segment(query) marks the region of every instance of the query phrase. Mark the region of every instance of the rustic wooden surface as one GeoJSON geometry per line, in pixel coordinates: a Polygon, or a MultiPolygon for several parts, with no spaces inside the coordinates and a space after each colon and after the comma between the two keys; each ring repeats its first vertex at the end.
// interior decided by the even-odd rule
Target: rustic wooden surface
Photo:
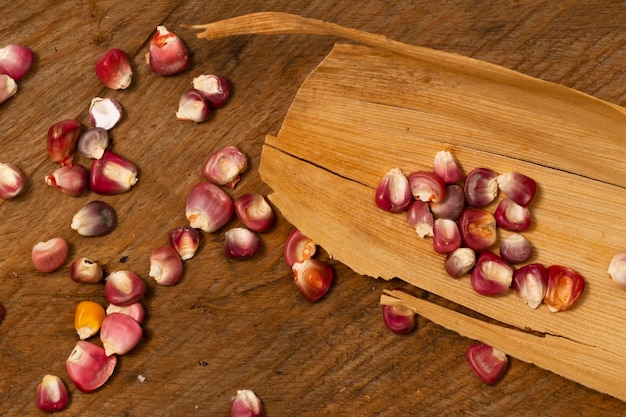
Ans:
{"type": "Polygon", "coordinates": [[[238,389],[251,388],[262,398],[268,416],[549,415],[553,416],[626,414],[626,404],[528,364],[512,359],[506,378],[494,386],[484,386],[470,372],[463,353],[472,342],[420,318],[417,332],[401,337],[390,334],[382,324],[378,302],[382,289],[403,285],[359,276],[335,261],[336,281],[330,293],[318,304],[309,304],[298,295],[282,256],[282,244],[291,227],[282,217],[271,232],[263,236],[264,250],[253,259],[237,262],[225,260],[220,251],[223,234],[205,235],[199,255],[187,263],[185,279],[175,287],[159,287],[147,276],[149,251],[164,243],[169,229],[185,224],[184,203],[189,188],[201,179],[200,168],[208,154],[226,145],[238,145],[250,158],[250,168],[231,195],[254,191],[271,192],[256,172],[265,134],[276,134],[301,82],[329,51],[337,39],[307,35],[245,36],[205,42],[180,24],[205,23],[256,11],[280,10],[381,34],[404,42],[471,56],[577,89],[619,105],[626,105],[625,36],[626,2],[472,1],[345,1],[336,5],[320,0],[272,1],[158,1],[152,2],[100,1],[2,2],[3,18],[0,22],[1,43],[25,43],[38,54],[33,70],[20,84],[18,95],[0,106],[0,160],[16,162],[30,178],[24,196],[0,203],[0,302],[7,313],[0,325],[0,414],[11,416],[38,415],[33,396],[43,374],[54,373],[64,378],[71,392],[71,405],[61,415],[101,416],[228,415],[230,399],[238,389]],[[147,280],[145,337],[139,347],[121,358],[115,373],[106,386],[90,394],[78,392],[65,373],[65,361],[77,339],[72,325],[75,305],[86,298],[104,303],[102,285],[79,285],[68,279],[69,263],[53,274],[37,273],[28,258],[35,242],[62,235],[71,244],[70,259],[85,255],[101,261],[109,271],[129,268],[147,280]],[[73,200],[44,185],[43,177],[55,168],[45,153],[45,135],[50,124],[66,118],[78,118],[86,124],[90,99],[101,94],[119,99],[126,116],[113,133],[114,149],[140,165],[140,181],[129,194],[101,198],[114,206],[121,221],[113,234],[99,238],[82,238],[69,228],[74,211],[97,196],[90,194],[73,200]],[[219,73],[231,79],[235,87],[231,100],[211,121],[198,125],[174,119],[178,99],[193,77],[202,73],[219,73]],[[157,24],[164,24],[182,37],[192,53],[192,67],[183,74],[166,78],[154,76],[143,61],[149,38],[157,24]],[[128,91],[114,92],[102,88],[92,72],[95,59],[109,47],[121,47],[133,57],[136,78],[128,91]]]}

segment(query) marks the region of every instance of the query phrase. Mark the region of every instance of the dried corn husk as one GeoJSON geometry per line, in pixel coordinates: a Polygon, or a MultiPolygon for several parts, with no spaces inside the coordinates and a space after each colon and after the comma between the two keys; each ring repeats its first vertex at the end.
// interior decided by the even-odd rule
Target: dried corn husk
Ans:
{"type": "Polygon", "coordinates": [[[626,292],[616,289],[606,271],[612,256],[626,246],[626,224],[623,220],[626,197],[626,152],[621,140],[626,132],[626,111],[620,107],[563,86],[540,80],[483,61],[409,45],[328,23],[277,13],[261,13],[196,27],[206,39],[245,33],[310,33],[343,36],[370,46],[338,44],[302,84],[277,136],[267,136],[261,160],[261,178],[274,190],[270,198],[287,220],[340,261],[360,274],[387,279],[396,277],[509,326],[504,327],[469,318],[406,295],[384,294],[381,301],[389,304],[394,298],[443,326],[495,346],[514,356],[626,401],[626,386],[620,382],[626,370],[626,292]],[[525,235],[535,247],[534,262],[566,265],[579,271],[588,283],[584,294],[571,311],[551,313],[543,306],[533,311],[514,294],[492,298],[473,293],[468,279],[451,279],[442,268],[443,256],[434,253],[431,241],[419,238],[402,214],[391,215],[376,208],[373,194],[378,182],[389,169],[398,167],[405,172],[432,169],[433,157],[438,150],[451,150],[466,171],[482,166],[501,172],[518,171],[536,179],[540,189],[530,207],[534,226],[525,235]]]}

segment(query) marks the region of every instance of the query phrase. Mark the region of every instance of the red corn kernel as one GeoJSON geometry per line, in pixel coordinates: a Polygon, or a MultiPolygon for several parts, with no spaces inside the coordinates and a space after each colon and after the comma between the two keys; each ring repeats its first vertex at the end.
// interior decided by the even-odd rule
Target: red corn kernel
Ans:
{"type": "Polygon", "coordinates": [[[63,410],[67,407],[69,400],[69,395],[65,384],[62,379],[55,375],[45,375],[36,390],[36,404],[39,410],[46,412],[55,412],[63,410]]]}
{"type": "Polygon", "coordinates": [[[297,262],[293,265],[292,269],[294,273],[294,281],[301,294],[307,301],[312,302],[317,301],[325,295],[331,286],[333,278],[333,271],[331,266],[325,262],[315,259],[308,259],[301,262],[297,262]]]}
{"type": "Polygon", "coordinates": [[[461,246],[461,236],[457,224],[454,220],[446,219],[437,219],[434,221],[433,236],[433,248],[438,253],[447,254],[457,249],[461,246]]]}
{"type": "Polygon", "coordinates": [[[149,276],[154,278],[157,283],[163,285],[174,285],[179,282],[183,274],[183,267],[181,258],[177,251],[170,246],[161,246],[152,251],[150,258],[150,265],[149,276]]]}
{"type": "Polygon", "coordinates": [[[138,345],[143,335],[142,329],[138,322],[128,315],[120,313],[112,313],[105,316],[100,329],[100,339],[105,350],[105,354],[108,356],[115,354],[122,355],[127,353],[138,345]]]}
{"type": "Polygon", "coordinates": [[[78,341],[66,362],[66,366],[69,377],[79,390],[83,392],[91,392],[104,385],[112,374],[117,363],[117,355],[106,356],[104,348],[93,343],[82,340],[78,341]]]}
{"type": "Polygon", "coordinates": [[[109,195],[120,194],[129,191],[138,181],[138,173],[136,165],[125,158],[107,149],[100,159],[94,159],[91,164],[89,188],[95,193],[103,195],[109,195]]]}
{"type": "Polygon", "coordinates": [[[579,299],[583,292],[585,287],[585,280],[579,273],[572,269],[567,267],[556,265],[548,266],[548,285],[544,301],[550,311],[555,312],[566,310],[572,307],[575,302],[579,299]]]}
{"type": "Polygon", "coordinates": [[[407,334],[414,330],[416,326],[416,315],[413,310],[403,305],[382,305],[382,311],[383,321],[386,327],[392,332],[396,334],[407,334]]]}
{"type": "Polygon", "coordinates": [[[88,172],[86,168],[79,164],[73,164],[60,167],[50,174],[45,177],[46,184],[59,190],[63,193],[70,196],[75,197],[81,196],[87,189],[88,179],[88,172]]]}
{"type": "Polygon", "coordinates": [[[479,208],[487,205],[493,201],[496,197],[498,192],[497,173],[489,168],[474,168],[467,176],[465,180],[464,189],[467,202],[470,206],[479,208]]]}
{"type": "Polygon", "coordinates": [[[105,284],[105,297],[107,302],[120,306],[127,306],[138,302],[145,293],[146,287],[143,280],[133,272],[126,270],[112,272],[106,279],[105,284]]]}
{"type": "Polygon", "coordinates": [[[487,210],[480,208],[467,207],[462,213],[459,220],[459,227],[462,239],[466,246],[478,252],[485,251],[495,243],[497,238],[496,223],[495,217],[487,210]]]}
{"type": "Polygon", "coordinates": [[[486,384],[493,384],[497,382],[503,377],[506,372],[508,363],[508,357],[503,351],[485,344],[480,343],[470,346],[466,352],[466,358],[472,370],[480,380],[486,384]]]}
{"type": "Polygon", "coordinates": [[[178,120],[189,121],[200,123],[208,120],[212,113],[210,105],[207,99],[203,93],[196,89],[189,89],[181,96],[176,114],[175,115],[178,120]]]}
{"type": "Polygon", "coordinates": [[[171,230],[168,237],[170,245],[175,249],[183,261],[193,258],[199,246],[200,240],[200,233],[195,229],[189,226],[185,226],[183,227],[179,227],[171,230]]]}
{"type": "Polygon", "coordinates": [[[184,71],[189,65],[190,61],[187,49],[181,39],[174,33],[170,31],[164,26],[157,26],[156,31],[150,40],[148,53],[146,59],[152,71],[158,75],[173,75],[184,71]]]}
{"type": "Polygon", "coordinates": [[[312,258],[316,251],[317,247],[314,241],[303,234],[297,229],[293,229],[288,236],[285,243],[284,254],[285,261],[289,267],[293,267],[294,264],[312,258]]]}
{"type": "Polygon", "coordinates": [[[106,98],[96,97],[92,99],[89,110],[89,116],[91,124],[94,128],[101,128],[107,130],[107,131],[113,128],[122,118],[122,107],[117,101],[111,98],[106,98]]]}
{"type": "Polygon", "coordinates": [[[4,102],[16,94],[18,89],[17,84],[14,79],[9,76],[5,74],[0,74],[0,103],[4,102]]]}
{"type": "Polygon", "coordinates": [[[192,80],[193,88],[202,92],[205,96],[213,108],[216,109],[221,108],[225,103],[229,97],[231,88],[230,83],[227,78],[220,76],[211,74],[209,75],[200,75],[192,80]]]}
{"type": "Polygon", "coordinates": [[[95,71],[98,78],[106,87],[116,90],[125,89],[131,84],[133,74],[129,59],[126,53],[122,49],[113,48],[104,53],[97,61],[95,67],[95,71]]]}
{"type": "Polygon", "coordinates": [[[233,202],[229,196],[221,189],[216,185],[206,182],[201,182],[192,187],[187,199],[185,212],[186,217],[189,221],[192,228],[198,228],[208,233],[215,232],[227,223],[231,219],[234,212],[233,202]]]}
{"type": "Polygon", "coordinates": [[[464,188],[457,184],[448,184],[446,187],[446,194],[444,199],[438,203],[430,203],[430,207],[431,211],[435,217],[455,220],[459,218],[465,207],[465,194],[463,189],[464,188]]]}
{"type": "Polygon", "coordinates": [[[626,290],[626,251],[619,252],[612,258],[607,271],[614,283],[622,290],[626,290]]]}
{"type": "Polygon", "coordinates": [[[101,159],[105,150],[109,144],[109,140],[108,131],[102,128],[92,128],[85,131],[79,138],[77,142],[77,150],[84,156],[90,159],[101,159]]]}
{"type": "Polygon", "coordinates": [[[104,276],[104,272],[101,266],[97,263],[85,257],[82,257],[73,261],[70,268],[70,276],[73,281],[79,283],[96,284],[102,281],[104,276]]]}
{"type": "Polygon", "coordinates": [[[109,304],[106,309],[106,314],[109,315],[115,313],[125,314],[133,319],[140,324],[143,322],[145,315],[145,310],[143,306],[140,302],[136,302],[127,306],[120,306],[113,304],[109,304]]]}
{"type": "Polygon", "coordinates": [[[375,201],[378,207],[386,211],[394,213],[406,211],[413,200],[411,189],[408,179],[401,170],[397,168],[393,168],[384,175],[377,186],[375,194],[375,201]]]}
{"type": "Polygon", "coordinates": [[[24,77],[28,72],[32,66],[34,59],[34,53],[28,48],[24,46],[15,44],[10,44],[0,49],[0,74],[6,74],[14,80],[17,81],[24,77]]]}
{"type": "Polygon", "coordinates": [[[246,227],[255,232],[260,233],[268,231],[275,224],[275,216],[271,207],[264,197],[258,193],[248,193],[239,197],[233,202],[236,215],[246,227]]]}
{"type": "Polygon", "coordinates": [[[259,251],[260,247],[260,240],[256,234],[250,230],[245,228],[238,227],[226,231],[223,250],[225,255],[229,258],[234,259],[245,259],[251,257],[259,251]]]}
{"type": "Polygon", "coordinates": [[[497,177],[496,179],[499,189],[512,200],[518,204],[524,207],[528,206],[532,200],[536,192],[536,182],[532,179],[522,174],[514,172],[508,172],[497,177]]]}
{"type": "Polygon", "coordinates": [[[214,184],[226,186],[233,189],[240,179],[240,174],[244,172],[247,168],[247,156],[234,146],[227,146],[211,155],[203,165],[202,174],[205,178],[214,184]]]}
{"type": "Polygon", "coordinates": [[[97,236],[101,236],[110,233],[115,227],[117,219],[115,212],[111,206],[104,202],[100,201],[92,201],[79,210],[73,217],[71,225],[72,229],[77,231],[79,235],[92,237],[97,236]]]}
{"type": "Polygon", "coordinates": [[[23,191],[26,179],[24,174],[14,163],[0,163],[0,198],[6,200],[17,196],[23,191]]]}
{"type": "Polygon", "coordinates": [[[502,258],[506,261],[513,264],[521,263],[527,261],[533,255],[533,250],[529,241],[521,234],[514,233],[501,241],[499,251],[502,258]]]}
{"type": "Polygon", "coordinates": [[[428,202],[440,203],[445,198],[446,186],[443,180],[438,175],[433,172],[423,171],[417,171],[409,174],[408,179],[413,197],[417,200],[428,202]]]}
{"type": "Polygon", "coordinates": [[[247,390],[238,390],[236,396],[232,400],[232,404],[230,413],[230,417],[263,417],[263,408],[260,400],[253,391],[245,389],[247,390]]]}
{"type": "Polygon", "coordinates": [[[512,231],[524,231],[530,228],[531,222],[530,212],[527,207],[524,207],[507,198],[503,198],[499,203],[495,211],[494,216],[496,220],[497,226],[501,227],[504,229],[512,231]]]}
{"type": "Polygon", "coordinates": [[[512,287],[530,308],[535,309],[542,303],[547,291],[548,283],[548,271],[543,265],[536,263],[532,263],[524,266],[515,271],[513,276],[512,287]]]}
{"type": "Polygon", "coordinates": [[[479,294],[489,296],[497,296],[506,294],[511,286],[513,275],[513,269],[508,263],[498,256],[490,252],[482,252],[478,257],[476,264],[471,273],[471,284],[473,289],[479,294]]]}
{"type": "Polygon", "coordinates": [[[44,242],[37,243],[33,248],[31,254],[31,259],[34,266],[38,271],[46,273],[51,272],[61,267],[66,260],[68,253],[68,246],[66,241],[63,238],[57,237],[44,242]]]}
{"type": "Polygon", "coordinates": [[[418,236],[422,238],[427,237],[432,237],[434,234],[434,219],[428,203],[418,200],[414,200],[407,209],[407,220],[410,225],[414,227],[418,236]]]}
{"type": "Polygon", "coordinates": [[[414,311],[404,306],[396,306],[384,305],[382,308],[383,320],[387,328],[392,332],[396,334],[405,334],[410,332],[414,329],[416,324],[414,311]]]}
{"type": "Polygon", "coordinates": [[[78,120],[72,119],[67,119],[54,124],[49,128],[47,138],[47,147],[49,156],[52,161],[65,165],[71,165],[77,142],[81,132],[82,125],[78,120]]]}
{"type": "Polygon", "coordinates": [[[469,248],[459,248],[448,254],[444,262],[444,268],[449,275],[454,278],[458,278],[466,274],[474,268],[476,261],[476,256],[474,251],[469,248]]]}
{"type": "Polygon", "coordinates": [[[448,151],[440,151],[435,154],[434,160],[433,171],[447,184],[457,183],[463,179],[464,175],[460,167],[458,162],[452,153],[448,151]]]}

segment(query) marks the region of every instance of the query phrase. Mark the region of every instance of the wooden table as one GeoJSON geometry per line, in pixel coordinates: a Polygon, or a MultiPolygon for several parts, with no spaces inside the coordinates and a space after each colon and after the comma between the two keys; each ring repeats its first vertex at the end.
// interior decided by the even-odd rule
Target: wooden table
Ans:
{"type": "MultiPolygon", "coordinates": [[[[370,0],[336,2],[295,0],[268,2],[243,0],[130,2],[113,1],[4,2],[0,31],[1,44],[21,43],[34,49],[38,59],[30,74],[19,83],[18,95],[0,106],[0,161],[17,163],[29,178],[25,193],[17,199],[0,202],[0,302],[7,313],[0,325],[0,414],[10,416],[38,415],[34,400],[36,386],[47,372],[62,376],[71,392],[71,404],[62,415],[121,416],[228,415],[231,398],[238,389],[251,388],[262,398],[268,416],[548,415],[552,416],[625,414],[626,404],[513,358],[504,380],[493,386],[483,385],[470,371],[463,354],[472,342],[420,318],[417,331],[407,336],[392,335],[382,324],[378,302],[382,289],[406,285],[359,276],[333,260],[336,277],[332,290],[320,303],[310,304],[299,296],[283,258],[283,243],[292,226],[281,217],[272,232],[262,235],[263,251],[246,261],[227,261],[221,253],[224,232],[204,236],[199,255],[187,262],[184,279],[174,287],[159,286],[148,276],[150,251],[165,243],[170,229],[187,223],[183,212],[190,187],[202,179],[200,169],[208,155],[226,145],[237,145],[250,157],[250,167],[231,194],[233,198],[247,192],[271,193],[258,174],[260,151],[266,134],[276,134],[300,84],[339,39],[307,35],[241,36],[206,42],[181,24],[201,24],[257,11],[276,10],[300,14],[387,36],[400,41],[475,57],[574,88],[619,105],[626,104],[625,2],[607,1],[382,1],[370,0]],[[114,374],[105,387],[87,395],[78,391],[68,379],[64,364],[77,339],[73,326],[74,307],[83,299],[105,303],[102,285],[79,285],[69,278],[69,261],[84,255],[101,262],[108,272],[131,268],[147,282],[145,336],[139,347],[121,358],[114,374]],[[87,126],[89,101],[96,96],[114,97],[122,104],[126,116],[112,132],[114,149],[140,166],[140,181],[128,194],[70,198],[45,185],[42,179],[56,167],[46,155],[46,131],[53,122],[76,117],[87,126]],[[230,79],[235,87],[230,101],[206,124],[176,121],[178,99],[194,77],[203,73],[218,73],[230,79]],[[149,38],[159,23],[180,34],[192,53],[192,67],[184,73],[170,78],[152,75],[144,60],[149,38]],[[94,198],[111,203],[119,215],[119,225],[112,234],[98,238],[79,237],[69,226],[74,212],[94,198]],[[104,89],[92,71],[97,57],[112,46],[126,50],[132,58],[135,74],[132,87],[123,92],[104,89]],[[56,236],[65,237],[70,245],[70,259],[59,271],[44,275],[33,268],[29,255],[34,243],[56,236]]],[[[601,197],[588,205],[592,224],[594,204],[602,204],[601,197]]]]}

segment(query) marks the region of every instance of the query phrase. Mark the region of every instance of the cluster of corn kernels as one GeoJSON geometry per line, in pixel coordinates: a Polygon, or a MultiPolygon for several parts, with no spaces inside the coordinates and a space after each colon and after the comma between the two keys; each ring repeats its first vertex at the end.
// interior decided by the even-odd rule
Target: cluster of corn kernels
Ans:
{"type": "MultiPolygon", "coordinates": [[[[228,147],[209,158],[203,170],[210,186],[195,187],[189,195],[187,213],[190,225],[173,229],[168,236],[169,244],[155,249],[150,256],[150,274],[159,284],[174,285],[182,277],[182,261],[191,259],[197,250],[200,238],[200,230],[218,229],[235,214],[245,226],[227,231],[223,252],[232,259],[248,258],[259,250],[260,242],[256,234],[269,230],[274,223],[274,213],[264,197],[257,193],[249,193],[233,201],[219,186],[234,187],[247,163],[246,157],[236,147],[228,147]]],[[[104,297],[109,304],[107,308],[94,301],[83,301],[76,306],[74,325],[79,338],[66,362],[67,373],[74,384],[81,392],[91,392],[102,386],[114,372],[118,356],[127,353],[140,343],[143,333],[141,326],[145,313],[141,300],[147,286],[138,275],[128,270],[115,271],[106,276],[101,266],[86,256],[73,260],[70,269],[70,278],[77,283],[94,284],[104,282],[104,297]],[[101,339],[99,344],[88,340],[97,336],[101,339]]],[[[67,119],[53,124],[48,131],[47,146],[50,159],[61,166],[45,177],[45,182],[68,196],[77,197],[88,191],[103,195],[120,194],[129,191],[137,181],[137,166],[109,148],[109,132],[122,118],[122,107],[114,99],[96,97],[90,102],[89,117],[92,127],[84,131],[81,123],[75,119],[67,119]],[[74,161],[76,151],[92,161],[90,170],[74,161]]],[[[226,78],[214,75],[203,75],[193,80],[193,88],[182,96],[176,116],[181,120],[205,121],[214,109],[221,107],[229,97],[230,85],[226,78]]],[[[172,75],[185,70],[189,64],[189,54],[181,39],[163,26],[158,26],[152,38],[146,60],[156,75],[172,75]]],[[[32,63],[34,54],[27,48],[15,45],[0,49],[0,104],[16,93],[17,87],[15,81],[25,75],[32,63]]],[[[83,236],[101,236],[110,232],[116,227],[117,217],[112,207],[101,201],[91,201],[73,216],[71,227],[83,236]]],[[[133,72],[127,54],[119,49],[110,49],[96,61],[96,75],[105,86],[112,89],[125,89],[131,84],[133,72]]],[[[34,245],[30,258],[38,271],[48,273],[58,270],[67,260],[69,246],[63,237],[55,237],[34,245]]],[[[62,379],[55,375],[45,375],[37,388],[36,405],[43,411],[51,412],[63,410],[69,402],[68,390],[62,379]]],[[[0,163],[0,199],[10,199],[22,193],[26,179],[24,173],[13,163],[0,163]]],[[[262,404],[252,390],[239,390],[233,400],[231,415],[262,415],[262,404]]],[[[0,306],[0,321],[5,313],[0,306]]]]}
{"type": "Polygon", "coordinates": [[[580,274],[570,268],[554,265],[547,268],[537,263],[526,264],[516,270],[512,265],[527,262],[533,255],[532,245],[521,233],[529,229],[531,222],[529,207],[536,192],[536,181],[520,173],[512,172],[500,174],[489,168],[479,167],[464,175],[455,157],[448,151],[440,151],[435,155],[433,171],[416,171],[405,176],[400,169],[392,169],[381,180],[376,191],[376,202],[379,207],[390,212],[406,212],[408,221],[421,237],[432,237],[434,251],[445,255],[444,268],[449,275],[456,279],[470,273],[472,287],[477,293],[487,296],[498,296],[506,294],[512,286],[531,308],[537,308],[543,301],[552,312],[569,309],[580,296],[584,288],[584,280],[580,274]],[[509,237],[501,240],[499,255],[490,250],[497,240],[497,227],[512,232],[509,237]],[[506,195],[498,203],[493,214],[486,207],[496,200],[500,191],[506,195]],[[571,289],[567,297],[563,297],[563,288],[571,289]]]}
{"type": "MultiPolygon", "coordinates": [[[[416,171],[406,175],[398,168],[391,169],[381,180],[376,189],[375,200],[378,207],[392,213],[406,212],[407,220],[421,238],[432,237],[434,251],[445,256],[444,269],[451,277],[458,278],[470,274],[472,288],[483,296],[499,296],[508,293],[511,287],[534,310],[543,302],[553,312],[569,309],[579,298],[586,286],[583,277],[571,268],[553,264],[547,268],[538,263],[530,263],[515,269],[512,265],[526,263],[533,255],[532,244],[520,233],[529,229],[531,224],[529,206],[536,192],[536,184],[534,180],[520,173],[514,172],[500,174],[489,168],[477,167],[465,175],[453,154],[447,150],[435,154],[433,171],[416,171]],[[497,227],[512,233],[500,241],[499,255],[491,251],[497,240],[497,227]],[[494,213],[486,209],[498,197],[499,191],[506,195],[498,203],[494,213]]],[[[497,349],[483,344],[477,344],[468,348],[466,356],[473,370],[484,383],[493,383],[500,379],[506,370],[507,356],[497,349]]],[[[383,319],[387,327],[395,333],[407,333],[415,327],[414,312],[405,306],[383,306],[383,319]]]]}

